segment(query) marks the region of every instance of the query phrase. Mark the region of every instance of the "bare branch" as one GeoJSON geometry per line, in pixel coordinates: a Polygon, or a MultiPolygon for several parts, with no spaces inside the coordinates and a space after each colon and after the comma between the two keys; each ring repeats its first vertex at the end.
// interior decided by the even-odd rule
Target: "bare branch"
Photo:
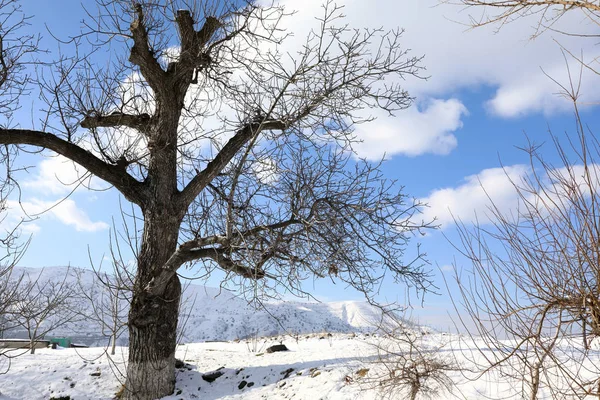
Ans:
{"type": "Polygon", "coordinates": [[[192,179],[180,194],[180,200],[182,204],[187,207],[196,197],[226,166],[244,145],[248,143],[252,138],[264,130],[282,130],[286,128],[287,124],[282,121],[276,120],[270,120],[249,124],[238,131],[227,143],[209,164],[192,179]]]}
{"type": "Polygon", "coordinates": [[[144,184],[136,180],[122,168],[116,165],[110,165],[101,160],[88,151],[75,144],[60,138],[52,134],[38,131],[19,129],[6,129],[0,128],[0,143],[6,145],[30,145],[45,149],[51,150],[77,163],[89,171],[96,176],[115,186],[127,199],[139,205],[144,204],[146,194],[146,190],[144,184]]]}
{"type": "Polygon", "coordinates": [[[133,9],[135,17],[130,26],[130,29],[134,43],[135,44],[131,47],[129,59],[131,62],[139,67],[141,72],[155,93],[164,93],[167,89],[164,84],[166,73],[161,67],[155,56],[151,50],[145,23],[144,9],[141,3],[133,2],[133,9]]]}
{"type": "Polygon", "coordinates": [[[103,127],[104,128],[111,128],[123,126],[129,127],[148,134],[150,130],[151,119],[150,115],[146,114],[133,115],[115,112],[108,115],[97,115],[85,117],[81,123],[81,127],[88,129],[103,127]]]}

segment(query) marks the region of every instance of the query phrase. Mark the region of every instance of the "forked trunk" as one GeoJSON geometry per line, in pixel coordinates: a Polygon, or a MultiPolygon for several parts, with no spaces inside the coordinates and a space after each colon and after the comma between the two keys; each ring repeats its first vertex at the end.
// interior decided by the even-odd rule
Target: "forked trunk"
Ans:
{"type": "Polygon", "coordinates": [[[129,316],[129,354],[124,399],[149,400],[163,397],[173,393],[175,386],[175,356],[179,301],[181,293],[180,281],[175,274],[162,294],[157,296],[151,296],[144,290],[148,283],[160,270],[176,246],[179,227],[179,221],[174,221],[168,210],[163,208],[158,212],[146,212],[143,241],[138,260],[138,267],[129,316]]]}

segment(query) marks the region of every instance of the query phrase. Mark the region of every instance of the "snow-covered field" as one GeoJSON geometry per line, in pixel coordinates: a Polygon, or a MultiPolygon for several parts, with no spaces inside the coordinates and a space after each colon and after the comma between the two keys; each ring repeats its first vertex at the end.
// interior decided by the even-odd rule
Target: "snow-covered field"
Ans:
{"type": "MultiPolygon", "coordinates": [[[[379,388],[378,379],[387,376],[387,371],[377,361],[379,357],[377,348],[390,341],[370,334],[305,335],[299,338],[285,337],[262,339],[257,343],[242,341],[198,343],[179,345],[177,355],[186,365],[178,370],[175,394],[164,399],[249,399],[345,400],[350,399],[372,400],[381,398],[406,399],[408,387],[399,386],[394,393],[386,393],[379,388]],[[264,352],[267,347],[281,342],[285,343],[290,351],[273,353],[264,352]],[[223,374],[212,382],[204,381],[203,375],[220,369],[223,374]]],[[[35,355],[25,354],[13,360],[8,372],[0,376],[0,399],[26,399],[30,400],[55,398],[86,399],[113,399],[122,386],[126,348],[119,348],[116,356],[110,360],[102,348],[38,350],[35,355]]],[[[430,398],[436,399],[525,399],[528,388],[524,379],[503,377],[497,371],[479,376],[476,363],[483,361],[482,355],[474,350],[473,342],[457,336],[438,334],[427,334],[418,339],[421,349],[431,349],[435,357],[456,363],[460,370],[449,371],[447,375],[453,386],[451,392],[443,391],[430,398]]],[[[538,399],[552,398],[543,390],[538,399]]]]}
{"type": "MultiPolygon", "coordinates": [[[[431,399],[528,399],[532,386],[532,367],[540,360],[534,351],[526,356],[519,351],[500,369],[485,372],[490,362],[504,357],[513,347],[509,341],[498,342],[496,348],[490,349],[480,340],[459,335],[442,333],[404,321],[397,328],[406,335],[402,341],[392,340],[374,327],[380,319],[379,311],[366,303],[353,301],[329,303],[271,302],[259,310],[231,293],[192,284],[185,294],[195,300],[187,303],[182,314],[186,327],[175,356],[186,364],[178,369],[175,393],[166,399],[249,399],[344,400],[409,399],[410,379],[402,381],[399,377],[409,377],[415,360],[428,360],[444,367],[436,382],[421,379],[420,394],[428,389],[443,389],[427,393],[431,399]],[[268,346],[284,343],[290,351],[266,353],[268,346]],[[222,375],[212,382],[205,381],[205,375],[217,371],[222,375]],[[380,385],[392,376],[396,379],[394,387],[380,385]],[[402,375],[401,368],[409,372],[402,375]]],[[[122,388],[127,356],[127,336],[122,335],[116,356],[108,357],[105,347],[70,349],[39,349],[34,356],[21,351],[0,351],[0,400],[71,399],[113,399],[122,388]]],[[[588,398],[598,398],[600,370],[600,339],[594,339],[587,351],[577,335],[557,343],[551,357],[542,357],[539,399],[587,398],[581,392],[596,392],[588,398]],[[550,393],[548,384],[565,391],[550,393]]],[[[108,339],[97,325],[84,319],[47,336],[66,336],[103,346],[108,345],[108,339]]],[[[43,279],[64,276],[67,270],[62,267],[43,270],[43,279]]],[[[89,271],[79,271],[85,288],[92,288],[94,283],[89,271]]],[[[8,330],[5,338],[20,332],[8,330]]],[[[39,276],[40,270],[28,270],[34,275],[39,276]]]]}
{"type": "MultiPolygon", "coordinates": [[[[300,338],[285,337],[262,339],[255,343],[251,341],[197,343],[178,346],[177,357],[185,361],[186,366],[178,370],[175,394],[166,399],[292,399],[376,399],[381,394],[373,385],[370,378],[378,367],[370,363],[378,358],[376,345],[382,339],[365,335],[336,334],[331,336],[326,335],[305,335],[300,338]],[[290,351],[285,352],[267,353],[265,348],[281,342],[287,345],[290,351]],[[224,374],[211,383],[204,381],[201,375],[220,369],[224,374]]],[[[112,399],[120,389],[124,367],[123,360],[126,356],[126,348],[120,348],[111,361],[101,348],[40,350],[33,355],[25,354],[12,360],[9,372],[0,376],[0,399],[48,399],[52,397],[69,396],[73,399],[112,399]]],[[[433,334],[429,340],[438,343],[448,338],[433,334]]]]}

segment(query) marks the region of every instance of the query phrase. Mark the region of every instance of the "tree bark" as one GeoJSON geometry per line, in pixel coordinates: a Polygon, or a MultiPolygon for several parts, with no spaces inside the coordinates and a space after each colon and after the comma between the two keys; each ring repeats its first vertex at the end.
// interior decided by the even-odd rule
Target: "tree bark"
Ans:
{"type": "Polygon", "coordinates": [[[111,352],[110,354],[114,356],[116,353],[116,331],[114,331],[111,338],[111,352]]]}
{"type": "Polygon", "coordinates": [[[138,260],[138,271],[134,287],[129,315],[129,354],[124,399],[149,400],[163,397],[173,393],[175,386],[175,356],[179,301],[181,293],[181,284],[176,273],[162,292],[158,294],[149,294],[146,288],[151,279],[159,273],[167,259],[176,250],[180,219],[167,205],[163,207],[156,207],[144,213],[144,233],[138,260]]]}

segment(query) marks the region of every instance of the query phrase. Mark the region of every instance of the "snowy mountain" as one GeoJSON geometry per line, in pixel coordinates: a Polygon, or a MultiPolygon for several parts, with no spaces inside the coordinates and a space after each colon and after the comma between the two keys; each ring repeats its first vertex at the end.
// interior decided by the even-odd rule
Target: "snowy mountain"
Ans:
{"type": "MultiPolygon", "coordinates": [[[[381,318],[381,311],[365,302],[355,301],[347,301],[324,303],[308,303],[292,301],[265,302],[263,307],[256,306],[230,292],[209,287],[191,284],[185,290],[180,322],[183,326],[180,341],[187,343],[193,342],[230,340],[261,336],[271,336],[283,334],[297,335],[301,334],[327,332],[349,333],[354,332],[371,332],[381,318]]],[[[24,273],[41,282],[66,279],[67,286],[81,288],[97,297],[94,303],[99,304],[101,300],[102,287],[95,279],[94,271],[65,267],[51,267],[43,269],[25,268],[15,268],[14,277],[24,273]]],[[[88,319],[83,319],[67,327],[62,327],[47,336],[69,336],[78,342],[90,345],[106,345],[108,337],[99,324],[88,319]]],[[[127,333],[125,328],[117,343],[122,345],[127,343],[127,333]]],[[[4,336],[24,336],[25,332],[14,330],[4,336]]],[[[91,307],[82,300],[80,305],[89,311],[91,307]]]]}

